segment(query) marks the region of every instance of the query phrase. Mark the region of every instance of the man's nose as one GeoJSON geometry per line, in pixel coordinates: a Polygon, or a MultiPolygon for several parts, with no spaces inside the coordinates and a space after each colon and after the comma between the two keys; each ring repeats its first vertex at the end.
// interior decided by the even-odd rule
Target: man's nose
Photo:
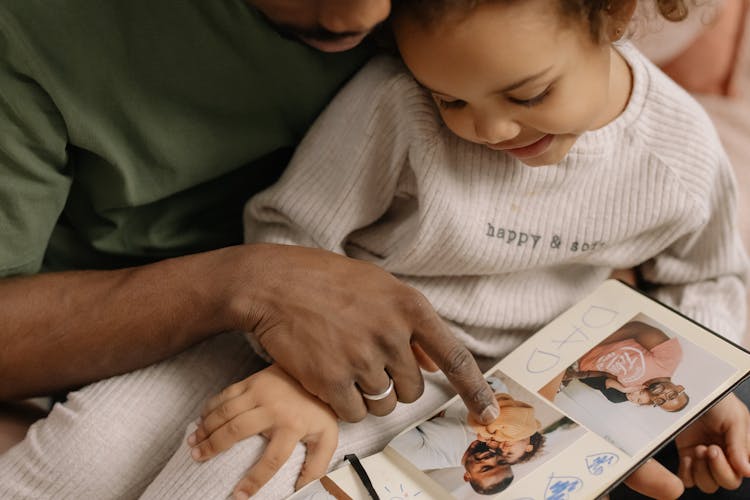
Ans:
{"type": "Polygon", "coordinates": [[[363,33],[371,31],[373,27],[385,20],[389,16],[391,5],[391,0],[324,0],[319,15],[319,22],[322,27],[334,33],[363,33]]]}
{"type": "Polygon", "coordinates": [[[475,133],[478,139],[488,144],[495,144],[510,140],[514,138],[520,133],[521,129],[520,125],[508,117],[492,113],[485,113],[475,117],[474,122],[475,133]]]}

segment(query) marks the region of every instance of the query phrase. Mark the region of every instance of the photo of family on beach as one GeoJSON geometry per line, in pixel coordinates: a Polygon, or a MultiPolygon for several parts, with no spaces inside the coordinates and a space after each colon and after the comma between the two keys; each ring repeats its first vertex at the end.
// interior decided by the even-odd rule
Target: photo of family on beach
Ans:
{"type": "Polygon", "coordinates": [[[734,368],[716,356],[669,330],[644,314],[639,314],[580,357],[576,362],[569,366],[539,392],[565,413],[631,456],[654,441],[666,429],[680,419],[687,409],[702,400],[733,372],[734,368]]]}
{"type": "Polygon", "coordinates": [[[487,378],[500,407],[500,416],[491,424],[481,425],[469,415],[464,403],[459,400],[435,416],[395,438],[389,445],[401,455],[458,499],[475,499],[498,494],[565,449],[587,431],[561,414],[544,401],[498,371],[487,378]]]}

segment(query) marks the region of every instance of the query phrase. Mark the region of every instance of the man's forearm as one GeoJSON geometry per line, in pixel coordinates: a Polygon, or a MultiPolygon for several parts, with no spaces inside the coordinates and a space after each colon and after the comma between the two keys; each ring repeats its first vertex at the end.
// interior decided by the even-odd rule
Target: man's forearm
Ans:
{"type": "Polygon", "coordinates": [[[0,280],[0,400],[19,398],[69,388],[145,366],[174,354],[211,335],[230,328],[227,312],[216,284],[222,283],[222,276],[215,274],[221,266],[221,251],[167,260],[147,266],[111,271],[89,271],[54,273],[0,280]]]}
{"type": "Polygon", "coordinates": [[[378,266],[319,249],[287,245],[257,244],[237,246],[170,260],[143,267],[105,272],[74,272],[0,280],[0,400],[23,397],[68,388],[141,367],[178,352],[208,336],[227,330],[249,331],[277,364],[311,392],[330,405],[342,419],[354,422],[371,413],[381,415],[391,411],[398,400],[407,403],[417,400],[423,389],[423,380],[412,347],[415,343],[443,371],[474,415],[487,424],[499,415],[496,401],[469,351],[455,337],[424,296],[378,266]],[[377,393],[389,376],[399,391],[367,407],[361,391],[377,393]]]}

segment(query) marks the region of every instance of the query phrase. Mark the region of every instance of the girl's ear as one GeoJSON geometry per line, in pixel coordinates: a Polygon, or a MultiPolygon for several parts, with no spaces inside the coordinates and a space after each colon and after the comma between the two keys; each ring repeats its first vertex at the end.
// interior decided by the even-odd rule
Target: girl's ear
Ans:
{"type": "Polygon", "coordinates": [[[625,33],[628,25],[633,15],[637,5],[637,0],[610,0],[605,10],[606,20],[606,31],[607,39],[611,42],[619,40],[625,33]]]}

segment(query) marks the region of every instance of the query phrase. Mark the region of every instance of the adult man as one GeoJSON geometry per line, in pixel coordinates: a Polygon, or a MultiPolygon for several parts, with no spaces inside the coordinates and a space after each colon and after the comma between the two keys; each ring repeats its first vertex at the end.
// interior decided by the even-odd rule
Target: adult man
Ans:
{"type": "Polygon", "coordinates": [[[478,414],[494,406],[475,364],[420,295],[375,267],[319,251],[273,246],[232,246],[241,242],[241,207],[248,197],[277,178],[297,141],[339,86],[370,56],[370,48],[353,49],[390,12],[389,0],[254,1],[113,1],[17,2],[0,2],[0,175],[0,226],[4,230],[0,254],[0,323],[0,399],[7,400],[73,388],[112,375],[143,367],[226,330],[254,331],[262,347],[346,420],[357,421],[370,412],[385,415],[400,401],[413,402],[422,392],[422,380],[412,347],[417,341],[450,376],[478,414]],[[391,376],[397,389],[388,397],[370,402],[359,393],[378,394],[391,376]],[[326,350],[316,355],[311,345],[325,338],[326,350]],[[266,19],[283,29],[283,39],[266,19]],[[321,377],[318,365],[331,368],[321,377]]]}
{"type": "Polygon", "coordinates": [[[0,9],[0,225],[4,233],[0,251],[0,323],[0,399],[7,400],[68,389],[164,359],[218,333],[236,329],[252,332],[275,360],[347,420],[388,413],[398,400],[414,401],[423,389],[416,359],[428,363],[414,340],[442,367],[476,413],[493,417],[494,403],[467,351],[458,345],[423,297],[372,266],[319,251],[275,246],[232,246],[240,242],[240,208],[248,196],[274,180],[295,144],[336,88],[367,58],[367,51],[356,50],[337,56],[322,54],[296,42],[282,40],[263,18],[282,26],[283,33],[324,50],[352,49],[389,12],[389,0],[268,0],[207,2],[195,0],[130,1],[70,0],[58,2],[1,0],[0,9]],[[379,394],[388,375],[395,380],[395,394],[367,403],[359,393],[379,394]]]}
{"type": "Polygon", "coordinates": [[[295,143],[340,84],[368,58],[367,48],[329,55],[280,37],[263,18],[282,24],[284,32],[329,52],[353,48],[390,11],[388,0],[257,1],[201,2],[107,2],[72,0],[55,4],[4,1],[0,4],[2,31],[0,169],[0,226],[5,234],[0,249],[1,307],[0,399],[13,399],[73,387],[150,364],[225,330],[253,331],[264,348],[347,421],[361,420],[369,409],[358,392],[381,393],[386,357],[400,360],[388,370],[396,385],[396,395],[368,404],[371,413],[387,414],[399,400],[414,401],[423,387],[410,341],[418,342],[450,376],[478,414],[492,406],[491,394],[481,385],[478,370],[421,296],[374,267],[318,251],[274,246],[230,246],[241,242],[240,208],[249,196],[277,177],[295,143]],[[312,337],[328,339],[325,360],[304,347],[312,337]],[[317,376],[321,364],[332,367],[324,376],[317,376]]]}
{"type": "Polygon", "coordinates": [[[653,386],[646,387],[642,386],[636,386],[626,387],[619,383],[616,378],[606,375],[591,376],[587,373],[580,374],[572,371],[568,373],[568,378],[578,378],[581,382],[598,391],[609,401],[613,403],[620,403],[628,401],[637,405],[650,405],[662,407],[666,410],[675,406],[680,402],[680,409],[686,405],[688,395],[683,395],[685,390],[683,386],[670,383],[666,385],[659,382],[653,382],[653,386]]]}
{"type": "Polygon", "coordinates": [[[587,379],[592,377],[598,378],[603,375],[607,376],[606,387],[627,395],[626,399],[638,404],[651,404],[669,412],[679,411],[687,405],[689,398],[683,386],[676,384],[670,379],[682,359],[682,349],[677,338],[670,338],[659,329],[638,321],[633,321],[626,324],[613,334],[581,357],[578,364],[579,371],[570,375],[576,378],[587,379]]]}
{"type": "Polygon", "coordinates": [[[505,455],[500,443],[493,442],[477,434],[466,422],[466,412],[452,405],[446,410],[446,414],[430,419],[402,434],[390,442],[389,446],[396,450],[420,470],[426,471],[464,466],[463,480],[470,484],[475,491],[484,494],[497,493],[507,488],[514,478],[510,463],[505,455]]]}
{"type": "Polygon", "coordinates": [[[546,439],[540,433],[541,423],[534,417],[534,409],[530,404],[515,399],[506,392],[505,384],[498,379],[494,379],[502,387],[495,397],[498,401],[501,413],[495,421],[485,425],[479,423],[467,413],[466,408],[461,405],[453,405],[438,416],[426,421],[395,438],[389,445],[398,451],[421,470],[426,470],[458,466],[466,462],[466,454],[478,446],[484,446],[483,452],[490,450],[506,463],[511,465],[520,462],[522,457],[529,460],[543,445],[546,439]]]}
{"type": "Polygon", "coordinates": [[[478,493],[486,495],[496,494],[502,492],[512,483],[514,476],[511,466],[504,462],[501,454],[489,447],[486,442],[477,439],[467,448],[462,458],[462,463],[465,469],[463,479],[478,493]]]}

